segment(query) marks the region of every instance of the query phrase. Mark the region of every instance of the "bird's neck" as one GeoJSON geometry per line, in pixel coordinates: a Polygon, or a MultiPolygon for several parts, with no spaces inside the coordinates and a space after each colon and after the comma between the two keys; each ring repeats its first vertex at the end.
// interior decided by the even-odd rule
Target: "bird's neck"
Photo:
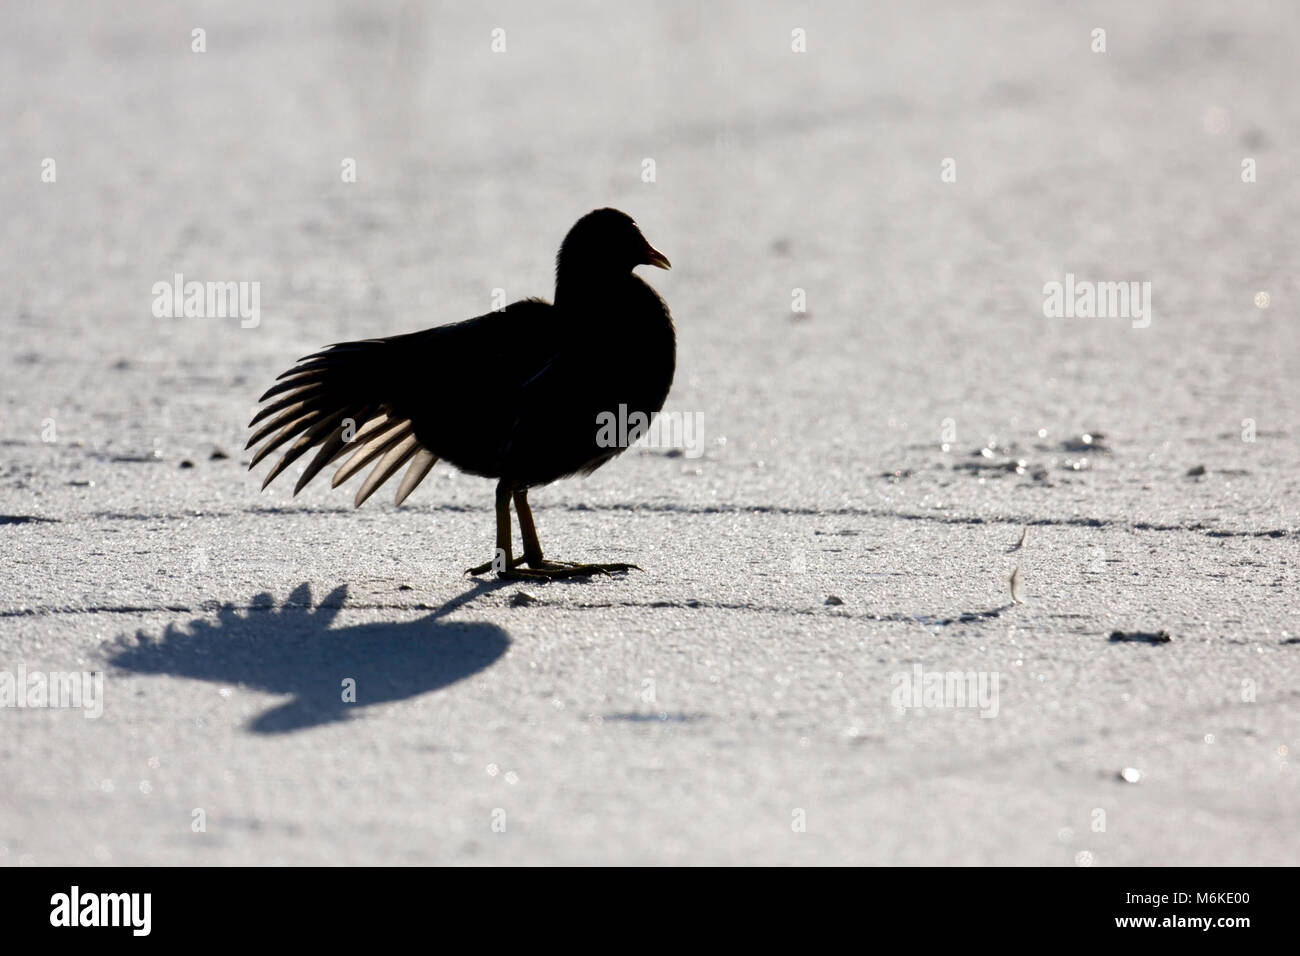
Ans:
{"type": "Polygon", "coordinates": [[[638,280],[631,272],[613,275],[603,272],[598,274],[574,269],[561,269],[557,273],[554,303],[557,307],[582,311],[593,309],[608,308],[611,302],[627,295],[638,280]]]}

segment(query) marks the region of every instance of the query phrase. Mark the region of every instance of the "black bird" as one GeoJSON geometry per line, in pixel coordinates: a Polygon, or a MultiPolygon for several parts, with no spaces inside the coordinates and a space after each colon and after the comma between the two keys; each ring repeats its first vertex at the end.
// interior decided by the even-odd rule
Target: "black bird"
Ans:
{"type": "MultiPolygon", "coordinates": [[[[293,489],[295,495],[325,467],[350,454],[332,478],[335,487],[374,462],[354,499],[356,507],[405,465],[395,498],[399,506],[441,458],[465,472],[497,480],[495,559],[468,570],[471,575],[496,570],[502,577],[544,579],[629,571],[631,564],[578,564],[544,559],[527,499],[528,490],[577,473],[589,474],[626,448],[610,441],[597,424],[625,408],[627,422],[648,422],[663,406],[675,373],[676,335],[667,304],[631,270],[641,263],[667,269],[670,261],[647,242],[630,216],[609,207],[586,214],[571,228],[558,253],[554,304],[533,297],[468,320],[408,334],[336,344],[298,360],[258,401],[267,403],[249,424],[257,427],[246,448],[258,445],[249,469],[291,441],[262,484],[263,488],[311,448],[318,448],[293,489]],[[517,511],[523,544],[522,558],[512,556],[511,499],[517,511]]],[[[625,438],[631,444],[645,430],[632,428],[625,438]]]]}

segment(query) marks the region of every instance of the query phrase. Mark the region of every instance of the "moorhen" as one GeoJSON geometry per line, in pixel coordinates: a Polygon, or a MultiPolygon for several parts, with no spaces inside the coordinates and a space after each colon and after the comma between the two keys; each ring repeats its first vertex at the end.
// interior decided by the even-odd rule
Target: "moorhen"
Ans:
{"type": "Polygon", "coordinates": [[[246,447],[258,446],[249,468],[291,441],[262,484],[263,488],[310,449],[318,449],[294,487],[294,495],[328,465],[349,455],[331,479],[334,488],[373,463],[353,502],[357,507],[405,465],[395,496],[400,506],[440,459],[468,473],[497,480],[495,559],[466,571],[475,575],[494,570],[502,577],[544,580],[628,571],[636,565],[571,563],[544,559],[527,498],[528,490],[574,474],[589,474],[636,441],[665,402],[675,372],[675,331],[667,304],[631,270],[643,263],[668,270],[670,261],[647,242],[630,216],[609,207],[582,216],[565,237],[558,253],[554,304],[532,297],[468,320],[407,334],[335,344],[301,359],[258,399],[266,403],[249,424],[258,427],[246,447]],[[625,442],[611,442],[597,422],[613,415],[644,425],[628,430],[625,442]],[[517,560],[512,553],[510,504],[514,499],[524,550],[517,560]]]}

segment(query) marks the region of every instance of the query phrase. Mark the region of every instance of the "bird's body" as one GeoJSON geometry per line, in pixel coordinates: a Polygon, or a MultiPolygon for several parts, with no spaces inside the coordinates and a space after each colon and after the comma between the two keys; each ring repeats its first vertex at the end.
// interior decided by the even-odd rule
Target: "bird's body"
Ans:
{"type": "MultiPolygon", "coordinates": [[[[558,256],[555,304],[531,298],[468,320],[403,335],[337,344],[299,360],[260,400],[268,402],[249,426],[259,426],[248,447],[261,443],[251,464],[288,445],[262,487],[311,449],[317,449],[298,482],[295,494],[329,464],[348,456],[333,478],[335,487],[367,466],[372,469],[354,498],[357,506],[404,467],[396,498],[400,505],[440,458],[465,472],[498,480],[498,571],[510,572],[509,500],[515,498],[530,572],[562,577],[560,566],[542,560],[526,499],[526,490],[578,473],[590,473],[625,449],[601,441],[600,416],[625,410],[651,416],[663,408],[675,371],[675,333],[667,304],[630,269],[641,262],[667,268],[667,260],[647,244],[630,218],[614,210],[598,210],[581,219],[570,232],[558,256]],[[504,500],[506,528],[504,543],[500,528],[504,500]]],[[[566,569],[605,569],[622,566],[566,565],[566,569]]]]}

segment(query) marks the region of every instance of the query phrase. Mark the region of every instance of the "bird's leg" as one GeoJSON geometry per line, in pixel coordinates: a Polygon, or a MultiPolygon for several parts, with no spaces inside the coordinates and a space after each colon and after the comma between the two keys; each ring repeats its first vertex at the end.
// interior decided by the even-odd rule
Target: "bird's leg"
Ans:
{"type": "Polygon", "coordinates": [[[537,534],[530,507],[527,500],[527,488],[515,490],[513,496],[523,542],[524,555],[523,560],[531,567],[539,567],[544,563],[543,554],[537,534]]]}
{"type": "Polygon", "coordinates": [[[527,488],[519,488],[512,493],[519,522],[524,551],[522,561],[528,565],[529,571],[514,571],[515,576],[548,579],[584,577],[600,574],[608,575],[619,572],[624,573],[633,569],[640,570],[637,566],[629,564],[584,564],[545,560],[527,499],[527,488]]]}
{"type": "Polygon", "coordinates": [[[466,574],[477,575],[494,570],[503,575],[511,573],[521,562],[512,557],[512,532],[510,515],[511,485],[509,481],[503,478],[498,483],[495,500],[496,522],[496,550],[493,560],[467,570],[466,574]]]}

